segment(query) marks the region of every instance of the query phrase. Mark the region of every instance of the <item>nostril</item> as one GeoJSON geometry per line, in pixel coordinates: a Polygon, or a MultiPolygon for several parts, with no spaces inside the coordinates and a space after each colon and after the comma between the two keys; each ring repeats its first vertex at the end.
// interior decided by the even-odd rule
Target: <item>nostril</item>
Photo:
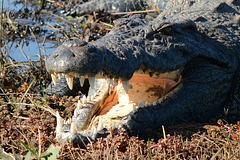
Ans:
{"type": "Polygon", "coordinates": [[[54,58],[58,57],[58,54],[57,54],[52,57],[54,58]]]}
{"type": "Polygon", "coordinates": [[[69,53],[69,57],[76,57],[75,53],[71,52],[73,53],[69,53]]]}

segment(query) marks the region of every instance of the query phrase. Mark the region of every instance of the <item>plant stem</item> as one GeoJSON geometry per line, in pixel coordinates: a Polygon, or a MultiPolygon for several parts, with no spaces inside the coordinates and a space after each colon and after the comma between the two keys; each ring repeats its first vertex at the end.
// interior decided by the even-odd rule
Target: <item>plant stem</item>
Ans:
{"type": "MultiPolygon", "coordinates": [[[[0,23],[0,46],[2,49],[2,23],[3,9],[3,4],[4,0],[2,0],[1,3],[1,8],[0,23]]],[[[3,56],[3,52],[1,48],[0,53],[0,73],[2,73],[4,65],[3,56]]]]}

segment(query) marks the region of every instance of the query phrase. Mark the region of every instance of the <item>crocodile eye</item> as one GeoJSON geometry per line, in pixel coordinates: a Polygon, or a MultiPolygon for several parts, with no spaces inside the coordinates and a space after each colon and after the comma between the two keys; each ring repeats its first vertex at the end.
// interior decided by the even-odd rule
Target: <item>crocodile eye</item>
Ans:
{"type": "Polygon", "coordinates": [[[74,52],[70,52],[69,54],[68,52],[68,56],[72,58],[72,57],[76,57],[75,53],[74,52]]]}
{"type": "Polygon", "coordinates": [[[172,33],[171,28],[172,30],[171,26],[167,26],[167,27],[162,28],[158,31],[165,35],[171,35],[171,31],[172,33]]]}
{"type": "Polygon", "coordinates": [[[76,57],[76,54],[74,53],[72,53],[71,57],[76,57]]]}

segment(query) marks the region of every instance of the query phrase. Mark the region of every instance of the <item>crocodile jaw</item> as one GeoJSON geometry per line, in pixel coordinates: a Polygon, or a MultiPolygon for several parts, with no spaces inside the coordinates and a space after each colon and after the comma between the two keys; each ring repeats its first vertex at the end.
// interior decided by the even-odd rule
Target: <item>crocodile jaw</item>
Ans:
{"type": "MultiPolygon", "coordinates": [[[[138,108],[148,107],[151,105],[155,105],[164,98],[158,95],[154,96],[154,94],[156,90],[160,93],[159,88],[165,88],[166,95],[173,85],[177,84],[173,79],[178,80],[179,76],[179,71],[175,71],[171,73],[167,73],[160,75],[152,75],[150,77],[149,73],[145,74],[141,71],[135,74],[130,81],[124,81],[116,79],[105,79],[101,73],[94,77],[89,77],[87,76],[90,82],[90,87],[88,97],[84,96],[78,99],[78,103],[74,112],[74,116],[70,119],[64,120],[62,119],[57,111],[57,121],[56,136],[59,142],[66,142],[74,144],[82,144],[82,140],[85,144],[90,140],[94,140],[99,132],[100,132],[105,128],[111,127],[113,125],[119,123],[121,119],[125,117],[131,112],[137,112],[138,108]],[[135,93],[139,93],[139,95],[133,94],[135,93]],[[109,98],[111,102],[112,101],[109,105],[109,98]],[[148,83],[151,82],[152,86],[148,83]],[[95,83],[92,83],[93,79],[95,83]],[[151,89],[155,91],[152,92],[151,89]]],[[[65,74],[69,87],[70,88],[74,87],[71,83],[73,75],[79,75],[74,73],[65,74]]],[[[54,82],[58,78],[57,75],[61,77],[62,74],[54,73],[52,76],[54,82]]]]}

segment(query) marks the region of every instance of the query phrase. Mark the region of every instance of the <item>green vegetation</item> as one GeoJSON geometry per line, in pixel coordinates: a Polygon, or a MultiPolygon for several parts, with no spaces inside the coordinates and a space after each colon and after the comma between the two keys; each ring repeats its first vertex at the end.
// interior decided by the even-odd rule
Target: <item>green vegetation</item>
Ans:
{"type": "Polygon", "coordinates": [[[60,149],[60,147],[55,147],[54,145],[50,145],[46,152],[47,153],[42,154],[41,151],[41,145],[39,145],[39,149],[38,154],[34,147],[35,146],[31,145],[33,147],[30,147],[22,141],[20,140],[19,139],[20,143],[21,143],[29,150],[26,155],[25,158],[27,160],[28,160],[32,159],[31,154],[33,154],[36,158],[40,160],[41,159],[55,160],[58,156],[60,149]]]}

